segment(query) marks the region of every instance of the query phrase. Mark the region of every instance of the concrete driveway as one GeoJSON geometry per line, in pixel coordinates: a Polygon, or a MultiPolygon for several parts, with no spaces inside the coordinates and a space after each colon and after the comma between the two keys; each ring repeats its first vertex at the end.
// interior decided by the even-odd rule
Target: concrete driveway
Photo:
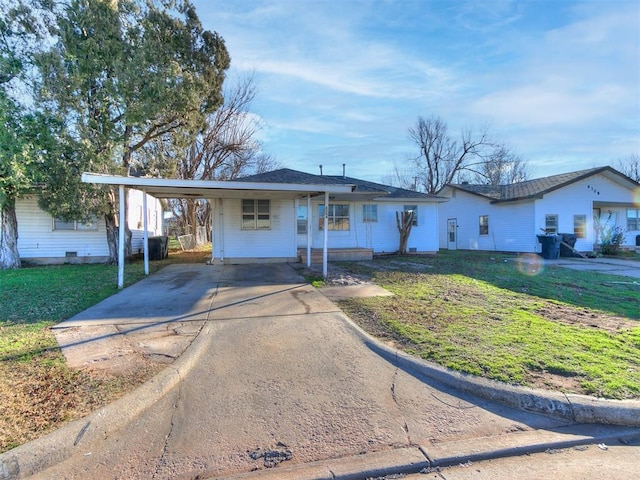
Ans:
{"type": "MultiPolygon", "coordinates": [[[[165,327],[189,332],[186,352],[151,381],[123,399],[40,440],[1,455],[0,462],[4,470],[38,478],[126,478],[189,479],[231,475],[274,467],[278,470],[299,464],[349,458],[364,468],[391,461],[419,467],[428,464],[427,459],[451,457],[453,451],[471,451],[526,444],[559,435],[564,439],[587,438],[592,434],[568,421],[514,409],[416,378],[373,352],[347,317],[321,293],[305,283],[289,265],[208,266],[204,265],[172,265],[79,315],[65,325],[78,333],[85,326],[116,329],[120,334],[70,342],[97,363],[108,357],[94,354],[107,338],[163,331],[156,339],[180,335],[166,333],[165,327]]],[[[340,466],[325,471],[336,477],[340,466]]],[[[603,426],[601,432],[619,432],[603,426]]]]}

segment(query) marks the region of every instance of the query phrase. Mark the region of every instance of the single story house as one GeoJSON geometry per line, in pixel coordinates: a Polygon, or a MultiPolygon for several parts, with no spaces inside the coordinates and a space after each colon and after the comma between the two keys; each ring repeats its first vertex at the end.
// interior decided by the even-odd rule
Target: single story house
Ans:
{"type": "MultiPolygon", "coordinates": [[[[100,218],[85,223],[54,218],[38,206],[38,199],[35,194],[18,198],[16,202],[16,215],[18,226],[18,250],[21,260],[34,264],[89,263],[107,262],[109,254],[104,219],[100,218]]],[[[128,191],[128,224],[132,234],[132,251],[135,253],[143,251],[143,191],[132,189],[128,191]]],[[[159,200],[147,195],[147,236],[163,235],[163,206],[159,200]]]]}
{"type": "Polygon", "coordinates": [[[605,166],[545,177],[513,184],[496,186],[463,183],[446,185],[437,194],[450,199],[439,208],[439,248],[453,250],[458,249],[515,252],[541,252],[541,246],[536,235],[547,233],[563,233],[574,234],[577,238],[575,249],[582,252],[594,251],[601,241],[601,229],[620,227],[625,233],[623,247],[635,247],[640,230],[640,184],[609,166],[605,166]]]}
{"type": "Polygon", "coordinates": [[[122,193],[126,187],[143,190],[157,198],[205,198],[212,204],[212,262],[225,263],[284,262],[322,262],[325,276],[327,259],[370,259],[373,254],[396,252],[399,247],[399,233],[396,226],[396,212],[413,210],[415,217],[408,243],[408,251],[418,253],[435,253],[438,249],[438,204],[446,199],[439,197],[344,176],[316,175],[289,169],[280,169],[231,181],[190,180],[124,177],[86,173],[82,175],[85,182],[118,185],[122,193]]]}

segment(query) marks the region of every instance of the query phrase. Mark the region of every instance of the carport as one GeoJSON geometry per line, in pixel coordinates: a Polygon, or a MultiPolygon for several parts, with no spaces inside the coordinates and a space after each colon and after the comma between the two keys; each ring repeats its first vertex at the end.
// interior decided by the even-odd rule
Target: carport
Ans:
{"type": "MultiPolygon", "coordinates": [[[[328,237],[328,209],[330,195],[350,193],[355,189],[354,185],[269,183],[233,181],[189,180],[135,177],[88,173],[83,173],[82,182],[118,186],[119,193],[118,277],[118,287],[122,289],[124,282],[125,207],[125,188],[134,188],[157,198],[204,198],[212,203],[212,216],[224,214],[224,199],[240,199],[250,197],[269,199],[275,198],[306,199],[309,211],[312,197],[324,196],[324,233],[322,249],[323,253],[323,276],[327,277],[328,237]]],[[[143,218],[144,271],[149,275],[149,254],[147,226],[147,214],[143,218]]],[[[307,219],[307,265],[310,266],[312,237],[311,232],[311,215],[307,219]]],[[[218,234],[220,241],[224,242],[224,230],[218,234]]],[[[143,202],[143,211],[147,211],[145,194],[143,202]]],[[[224,261],[224,253],[221,253],[220,261],[224,261]]],[[[212,261],[216,260],[212,248],[212,261]]],[[[216,222],[212,221],[212,230],[216,222]]]]}

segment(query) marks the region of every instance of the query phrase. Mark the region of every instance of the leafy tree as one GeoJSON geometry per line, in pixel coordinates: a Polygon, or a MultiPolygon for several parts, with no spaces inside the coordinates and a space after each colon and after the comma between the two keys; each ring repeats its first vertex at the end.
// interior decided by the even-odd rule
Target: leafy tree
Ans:
{"type": "Polygon", "coordinates": [[[0,9],[0,268],[19,268],[21,263],[17,246],[18,236],[18,228],[15,207],[16,198],[31,189],[38,169],[36,168],[37,158],[36,144],[39,138],[38,118],[31,113],[26,112],[11,95],[16,86],[16,82],[25,72],[25,59],[20,47],[20,36],[25,32],[20,32],[15,21],[19,12],[3,3],[0,9]]]}
{"type": "Polygon", "coordinates": [[[510,180],[526,178],[526,163],[510,152],[507,146],[492,141],[486,128],[479,131],[463,130],[456,136],[450,134],[446,123],[442,118],[433,116],[428,118],[419,117],[415,125],[409,128],[409,137],[418,148],[418,154],[410,160],[410,164],[402,169],[395,167],[394,183],[399,183],[402,187],[434,194],[448,183],[453,183],[455,179],[463,179],[474,176],[483,183],[502,182],[506,177],[510,180]]]}
{"type": "MultiPolygon", "coordinates": [[[[43,82],[38,95],[39,103],[52,115],[56,115],[64,126],[65,144],[73,147],[49,156],[46,168],[50,174],[42,204],[50,213],[67,218],[85,218],[92,214],[104,214],[111,262],[117,261],[118,191],[80,184],[81,171],[127,175],[135,157],[151,142],[183,129],[199,130],[210,113],[222,104],[221,88],[230,59],[223,40],[218,34],[204,30],[193,7],[188,1],[134,0],[105,1],[87,0],[70,0],[54,4],[49,32],[54,40],[52,47],[35,58],[43,82]]],[[[43,8],[53,2],[40,0],[43,8]]]]}

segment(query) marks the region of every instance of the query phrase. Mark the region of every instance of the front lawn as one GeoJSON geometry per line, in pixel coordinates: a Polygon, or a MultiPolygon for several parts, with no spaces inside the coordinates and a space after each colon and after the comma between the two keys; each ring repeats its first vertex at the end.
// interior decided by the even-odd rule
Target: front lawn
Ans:
{"type": "MultiPolygon", "coordinates": [[[[152,368],[137,372],[125,378],[111,376],[101,373],[68,368],[64,358],[49,327],[76,314],[117,292],[117,267],[104,265],[62,265],[56,266],[27,267],[16,270],[0,270],[0,453],[37,437],[72,419],[78,418],[110,402],[145,381],[156,371],[152,368]]],[[[208,252],[185,252],[175,251],[166,260],[150,262],[150,269],[152,273],[171,263],[204,262],[211,256],[208,252]]],[[[144,277],[142,260],[125,266],[125,284],[130,285],[144,277]]]]}
{"type": "Polygon", "coordinates": [[[372,276],[376,283],[393,292],[395,296],[341,301],[341,307],[356,321],[371,333],[393,341],[405,351],[455,370],[514,384],[613,398],[640,398],[640,285],[632,279],[593,272],[580,272],[552,266],[524,265],[514,261],[514,255],[457,252],[440,252],[436,257],[386,257],[364,264],[349,263],[341,266],[372,276]]]}

